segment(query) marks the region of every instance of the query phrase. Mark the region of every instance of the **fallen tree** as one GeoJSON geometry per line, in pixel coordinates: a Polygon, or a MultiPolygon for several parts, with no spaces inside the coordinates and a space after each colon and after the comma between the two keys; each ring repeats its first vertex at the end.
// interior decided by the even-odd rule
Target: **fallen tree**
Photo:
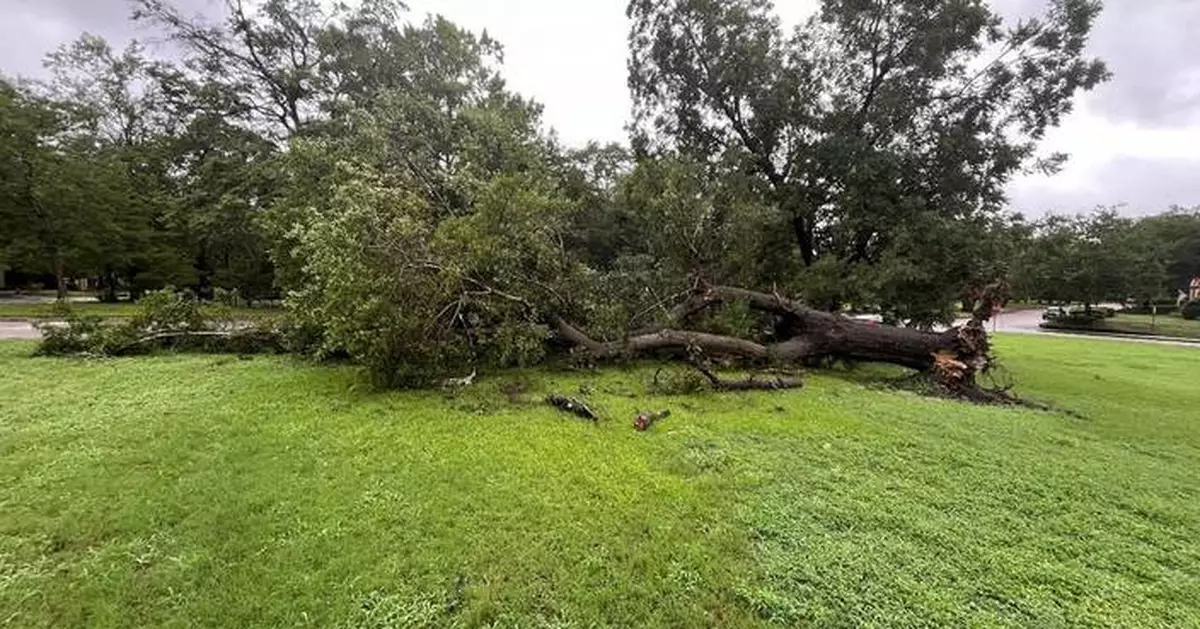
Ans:
{"type": "MultiPolygon", "coordinates": [[[[977,377],[991,368],[990,343],[984,326],[1004,297],[1003,285],[995,285],[983,291],[970,320],[964,325],[938,332],[876,324],[818,310],[782,296],[732,287],[700,284],[670,312],[668,325],[638,330],[617,341],[599,341],[559,316],[550,320],[559,335],[598,361],[646,355],[664,350],[683,350],[684,356],[731,357],[756,365],[785,365],[830,358],[893,364],[924,372],[949,391],[979,401],[1000,401],[1008,396],[979,388],[977,377]],[[777,335],[773,343],[686,329],[690,319],[717,305],[740,301],[777,319],[777,335]]],[[[742,386],[720,381],[707,368],[698,365],[704,375],[725,390],[744,389],[788,388],[796,383],[750,381],[742,386]]]]}
{"type": "MultiPolygon", "coordinates": [[[[980,388],[978,378],[993,366],[989,340],[984,326],[1006,294],[1004,285],[994,285],[980,292],[972,317],[964,325],[937,332],[860,321],[816,309],[774,293],[700,283],[678,297],[679,303],[669,310],[661,325],[633,330],[617,340],[597,340],[562,316],[550,315],[525,297],[492,288],[482,281],[470,280],[456,301],[463,309],[479,300],[511,304],[522,319],[549,324],[561,340],[598,362],[652,356],[680,359],[693,366],[716,391],[774,390],[800,388],[803,382],[793,377],[762,377],[760,371],[834,359],[892,364],[914,369],[954,395],[975,401],[1009,403],[1018,402],[1005,392],[980,388]],[[701,315],[719,306],[739,302],[772,319],[772,334],[738,336],[709,332],[701,315]],[[719,377],[713,367],[718,360],[751,372],[749,378],[730,380],[719,377]]],[[[176,329],[152,307],[141,317],[121,326],[106,326],[97,321],[70,317],[65,324],[45,327],[41,353],[112,355],[147,352],[158,348],[237,352],[284,351],[280,330],[239,327],[224,330],[207,321],[188,321],[185,329],[176,329]]],[[[474,338],[487,331],[470,327],[468,317],[454,317],[451,332],[474,338]]],[[[444,387],[470,386],[477,372],[467,377],[442,380],[444,387]]],[[[574,412],[587,407],[566,398],[549,402],[574,412]]]]}

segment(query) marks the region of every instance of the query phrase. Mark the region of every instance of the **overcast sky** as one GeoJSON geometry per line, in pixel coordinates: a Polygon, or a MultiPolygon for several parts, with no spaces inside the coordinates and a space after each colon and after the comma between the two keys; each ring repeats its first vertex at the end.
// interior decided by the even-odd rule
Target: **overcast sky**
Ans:
{"type": "MultiPolygon", "coordinates": [[[[1014,208],[1036,216],[1048,211],[1083,211],[1099,205],[1126,204],[1127,214],[1153,213],[1171,205],[1200,206],[1200,36],[1200,0],[1107,0],[1106,10],[1094,33],[1092,51],[1106,60],[1115,74],[1114,80],[1083,98],[1073,115],[1047,138],[1046,149],[1070,152],[1072,159],[1065,171],[1053,177],[1027,177],[1013,184],[1010,191],[1014,208]]],[[[581,144],[589,140],[622,141],[630,107],[625,75],[626,37],[625,0],[410,0],[415,13],[438,12],[477,32],[485,28],[506,47],[505,72],[513,88],[544,103],[546,120],[567,144],[581,144]]],[[[0,0],[0,74],[38,76],[43,55],[86,30],[120,43],[134,36],[146,38],[127,23],[127,0],[0,0]]],[[[780,14],[787,23],[796,23],[812,10],[815,0],[778,0],[780,14]]],[[[1003,14],[1014,15],[1042,6],[1041,0],[993,0],[1003,14]]],[[[202,10],[211,0],[175,0],[192,11],[202,10]]]]}

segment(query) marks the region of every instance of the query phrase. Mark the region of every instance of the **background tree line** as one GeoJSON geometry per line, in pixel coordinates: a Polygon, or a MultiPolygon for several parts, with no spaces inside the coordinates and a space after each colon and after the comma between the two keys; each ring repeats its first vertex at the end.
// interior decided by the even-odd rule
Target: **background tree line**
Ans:
{"type": "Polygon", "coordinates": [[[1176,208],[1164,213],[1140,218],[1122,217],[1112,208],[1074,216],[1052,216],[1023,226],[1012,237],[1017,246],[1011,273],[1017,295],[1025,299],[1062,304],[1094,305],[1105,302],[1136,303],[1176,303],[1180,293],[1186,293],[1193,278],[1200,277],[1200,209],[1176,208]]]}
{"type": "MultiPolygon", "coordinates": [[[[99,277],[109,297],[174,284],[208,296],[219,286],[251,298],[284,297],[317,354],[349,353],[388,382],[399,383],[474,363],[525,364],[555,348],[554,320],[584,323],[599,339],[619,339],[664,320],[672,300],[700,280],[795,296],[822,310],[865,309],[918,328],[952,320],[958,303],[1005,279],[1026,297],[1081,300],[1163,294],[1197,268],[1196,214],[1180,211],[1134,223],[1111,214],[1030,223],[1007,209],[1003,190],[1022,171],[1056,171],[1066,157],[1038,153],[1039,140],[1071,110],[1074,96],[1109,78],[1104,64],[1083,52],[1101,4],[1092,0],[1050,0],[1043,15],[1005,24],[983,0],[825,0],[816,14],[789,34],[767,0],[631,0],[630,85],[635,101],[630,144],[565,148],[543,129],[539,105],[507,88],[501,73],[501,45],[437,17],[413,19],[398,0],[366,0],[353,6],[308,0],[225,1],[225,13],[214,21],[182,14],[166,0],[133,0],[132,18],[165,34],[173,54],[155,56],[136,43],[121,51],[88,34],[49,57],[47,82],[6,80],[0,86],[0,256],[15,272],[56,276],[61,292],[68,277],[99,277]]],[[[771,334],[771,320],[728,307],[696,325],[751,337],[771,334]]]]}

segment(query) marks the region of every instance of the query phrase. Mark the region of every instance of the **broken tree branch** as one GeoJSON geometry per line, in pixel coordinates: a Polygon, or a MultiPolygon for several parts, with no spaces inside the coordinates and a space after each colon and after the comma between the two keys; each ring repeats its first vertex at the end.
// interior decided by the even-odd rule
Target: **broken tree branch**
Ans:
{"type": "Polygon", "coordinates": [[[763,391],[780,390],[801,388],[803,384],[801,380],[779,377],[767,380],[758,380],[752,375],[745,381],[728,381],[722,379],[699,361],[693,360],[690,364],[708,379],[714,390],[726,392],[739,391],[763,391]]]}
{"type": "Polygon", "coordinates": [[[576,399],[556,394],[551,394],[546,397],[546,403],[563,411],[591,421],[597,421],[601,418],[584,403],[576,399]]]}

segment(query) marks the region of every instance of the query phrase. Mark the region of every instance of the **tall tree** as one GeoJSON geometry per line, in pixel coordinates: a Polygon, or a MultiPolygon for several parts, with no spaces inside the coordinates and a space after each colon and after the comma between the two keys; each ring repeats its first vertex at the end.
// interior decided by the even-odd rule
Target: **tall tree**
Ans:
{"type": "Polygon", "coordinates": [[[171,108],[159,77],[169,70],[164,64],[149,59],[138,42],[130,43],[124,50],[116,51],[102,38],[86,34],[50,55],[46,61],[52,77],[42,88],[53,100],[65,104],[66,126],[62,135],[76,145],[88,147],[97,162],[109,161],[114,170],[107,175],[110,187],[120,189],[111,208],[106,209],[112,233],[97,242],[103,255],[96,273],[102,277],[110,299],[115,299],[117,286],[122,283],[135,291],[171,284],[191,284],[194,280],[186,245],[174,223],[176,206],[172,146],[181,123],[171,108]]]}
{"type": "MultiPolygon", "coordinates": [[[[465,70],[460,64],[478,64],[480,57],[461,48],[451,51],[437,49],[449,36],[475,40],[445,20],[435,19],[419,28],[402,20],[407,7],[399,0],[367,0],[353,5],[306,0],[221,0],[219,19],[185,15],[169,0],[134,0],[134,19],[162,29],[183,50],[182,76],[220,98],[209,98],[222,114],[281,144],[298,135],[315,133],[328,122],[330,115],[367,105],[382,92],[465,70]],[[435,68],[429,61],[453,64],[435,68]],[[425,47],[412,45],[424,37],[425,47]]],[[[495,49],[495,43],[483,37],[478,44],[495,49]]]]}
{"type": "Polygon", "coordinates": [[[273,266],[260,254],[270,250],[283,288],[296,288],[302,263],[293,256],[295,227],[308,219],[313,208],[326,204],[332,154],[354,161],[368,148],[347,146],[345,138],[360,137],[359,127],[371,126],[370,116],[386,116],[390,128],[388,164],[444,211],[458,214],[470,208],[472,189],[509,153],[538,114],[530,103],[506,92],[496,70],[500,49],[490,38],[470,33],[439,17],[415,25],[404,21],[405,6],[397,0],[371,0],[352,6],[305,0],[271,0],[261,3],[225,0],[223,19],[212,20],[184,15],[167,0],[136,0],[135,18],[165,29],[183,51],[184,64],[161,76],[176,112],[185,125],[179,149],[183,206],[193,241],[200,244],[196,262],[202,289],[214,281],[261,293],[273,266]],[[471,148],[479,159],[464,159],[460,152],[466,145],[479,142],[471,148]]]}
{"type": "Polygon", "coordinates": [[[48,214],[39,204],[38,187],[48,167],[50,149],[44,145],[44,138],[51,134],[56,124],[57,116],[48,104],[37,99],[19,85],[0,78],[0,263],[9,268],[15,268],[22,264],[28,265],[30,256],[36,259],[35,266],[40,267],[45,263],[40,251],[43,234],[37,223],[48,214]]]}
{"type": "Polygon", "coordinates": [[[1138,222],[1138,230],[1143,232],[1143,236],[1155,260],[1166,270],[1165,283],[1161,292],[1168,297],[1172,297],[1179,291],[1186,291],[1192,278],[1200,277],[1200,208],[1187,209],[1181,208],[1174,208],[1169,211],[1159,215],[1147,217],[1138,222]]]}
{"type": "Polygon", "coordinates": [[[199,16],[184,15],[169,0],[135,0],[134,19],[162,28],[183,49],[185,69],[200,83],[220,90],[231,108],[228,113],[281,141],[301,131],[317,115],[318,70],[323,58],[317,41],[327,14],[318,0],[268,0],[259,4],[239,0],[224,0],[224,20],[212,21],[199,16]]]}
{"type": "Polygon", "coordinates": [[[130,192],[125,186],[119,162],[83,137],[74,134],[70,107],[36,94],[32,90],[3,83],[0,87],[0,162],[4,183],[0,185],[0,230],[7,260],[15,267],[31,272],[54,274],[59,299],[66,297],[68,275],[91,275],[101,267],[108,252],[105,243],[118,234],[119,207],[130,192]]]}
{"type": "Polygon", "coordinates": [[[171,144],[174,208],[171,223],[174,229],[186,239],[189,260],[195,271],[197,293],[209,298],[215,288],[236,289],[246,299],[261,299],[276,295],[274,268],[269,257],[269,245],[261,219],[279,193],[275,161],[278,157],[275,145],[267,139],[190,103],[183,103],[178,110],[187,123],[171,144]]]}
{"type": "Polygon", "coordinates": [[[586,261],[595,268],[604,269],[611,268],[631,238],[632,215],[617,198],[618,187],[632,169],[632,157],[626,148],[616,144],[603,145],[593,142],[580,149],[560,151],[556,170],[562,192],[573,202],[574,209],[568,238],[571,249],[581,252],[586,261]]]}
{"type": "Polygon", "coordinates": [[[1034,225],[1032,238],[1028,240],[1016,266],[1017,290],[1026,296],[1056,303],[1079,303],[1089,307],[1107,300],[1124,301],[1130,298],[1149,299],[1162,296],[1166,269],[1159,255],[1159,248],[1136,220],[1120,217],[1114,209],[1105,209],[1092,214],[1073,216],[1051,216],[1034,225]]]}
{"type": "MultiPolygon", "coordinates": [[[[644,152],[677,151],[722,172],[752,172],[758,180],[757,194],[770,203],[792,232],[797,257],[806,269],[799,288],[828,296],[826,307],[887,297],[885,306],[914,311],[913,305],[893,303],[907,292],[883,287],[873,295],[855,295],[855,278],[882,264],[922,267],[924,257],[939,268],[921,271],[946,283],[964,281],[948,255],[936,259],[911,246],[913,227],[951,233],[955,221],[982,222],[1002,210],[1005,184],[1026,167],[1056,168],[1063,157],[1037,160],[1037,141],[1071,109],[1073,97],[1108,77],[1104,64],[1083,54],[1087,38],[1101,5],[1093,0],[1053,0],[1045,16],[1005,26],[983,0],[825,0],[817,14],[786,36],[769,0],[630,0],[630,85],[635,99],[635,145],[644,152]]],[[[912,273],[895,270],[889,274],[901,278],[912,273]]]]}

